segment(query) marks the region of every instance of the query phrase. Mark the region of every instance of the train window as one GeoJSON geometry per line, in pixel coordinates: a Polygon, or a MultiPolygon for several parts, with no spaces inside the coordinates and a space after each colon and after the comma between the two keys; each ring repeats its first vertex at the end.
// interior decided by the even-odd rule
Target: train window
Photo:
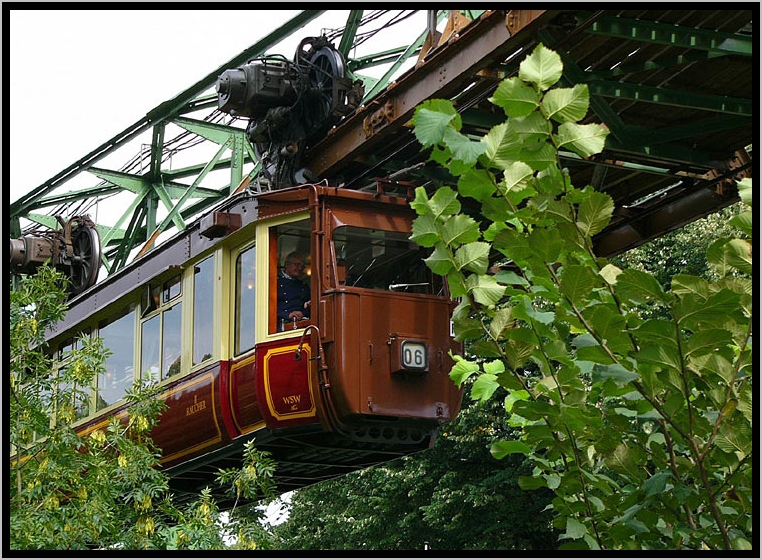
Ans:
{"type": "Polygon", "coordinates": [[[170,301],[179,295],[181,291],[181,275],[177,274],[168,280],[163,284],[162,303],[166,303],[170,301]]]}
{"type": "Polygon", "coordinates": [[[311,283],[312,268],[311,251],[311,224],[309,219],[304,219],[271,227],[269,231],[270,253],[270,314],[269,329],[270,333],[293,329],[294,323],[286,321],[285,317],[293,309],[297,309],[303,313],[303,319],[295,321],[297,326],[304,326],[309,319],[310,314],[309,303],[307,307],[303,305],[310,300],[309,292],[311,283]],[[292,278],[296,278],[307,287],[304,297],[299,294],[298,298],[306,298],[305,302],[300,301],[296,304],[284,308],[285,303],[283,294],[279,293],[278,284],[278,276],[286,273],[292,278]],[[286,264],[290,258],[304,267],[287,270],[286,264]],[[280,318],[278,310],[281,306],[280,318]]]}
{"type": "Polygon", "coordinates": [[[333,235],[334,253],[336,257],[337,279],[347,286],[414,293],[431,294],[443,294],[444,289],[442,279],[431,272],[423,261],[426,256],[424,249],[409,240],[409,233],[350,226],[340,226],[335,229],[333,235]]]}
{"type": "Polygon", "coordinates": [[[142,343],[141,354],[141,373],[145,377],[147,382],[154,382],[159,381],[160,345],[161,315],[156,315],[144,321],[141,326],[141,339],[142,343]]]}
{"type": "Polygon", "coordinates": [[[143,314],[145,318],[141,324],[141,376],[145,378],[147,382],[157,382],[181,372],[182,310],[182,300],[176,297],[180,295],[181,278],[179,274],[166,281],[149,287],[150,298],[144,304],[143,314]]]}
{"type": "MultiPolygon", "coordinates": [[[[55,412],[56,416],[63,414],[68,415],[68,411],[64,412],[60,407],[64,407],[71,406],[74,414],[74,419],[77,420],[87,417],[90,409],[90,390],[89,386],[79,386],[75,387],[71,382],[64,382],[62,381],[57,384],[58,396],[60,397],[62,393],[69,393],[67,401],[59,400],[55,412]]],[[[90,334],[88,330],[77,336],[62,343],[59,347],[58,357],[59,361],[56,365],[57,372],[73,365],[73,361],[74,351],[82,348],[82,339],[90,334]]]]}
{"type": "Polygon", "coordinates": [[[193,365],[198,364],[212,357],[213,343],[213,321],[209,319],[213,316],[214,259],[210,257],[197,264],[194,268],[193,303],[194,307],[193,338],[193,365]]]}
{"type": "Polygon", "coordinates": [[[239,354],[254,347],[255,337],[255,318],[256,314],[255,299],[256,273],[255,246],[239,253],[236,263],[236,278],[235,341],[235,353],[239,354]]]}
{"type": "Polygon", "coordinates": [[[178,374],[181,370],[181,343],[182,339],[181,320],[181,306],[179,303],[163,311],[163,318],[162,347],[163,351],[162,362],[162,379],[178,374]]]}
{"type": "Polygon", "coordinates": [[[118,318],[99,327],[99,337],[103,340],[103,345],[111,351],[105,362],[105,371],[98,376],[97,387],[96,410],[100,410],[109,406],[124,398],[127,391],[132,385],[134,376],[133,367],[133,357],[135,322],[134,313],[128,311],[118,318]]]}
{"type": "Polygon", "coordinates": [[[155,311],[181,294],[181,274],[179,273],[168,280],[154,284],[151,284],[146,287],[146,293],[144,297],[142,314],[144,317],[148,314],[155,311]]]}

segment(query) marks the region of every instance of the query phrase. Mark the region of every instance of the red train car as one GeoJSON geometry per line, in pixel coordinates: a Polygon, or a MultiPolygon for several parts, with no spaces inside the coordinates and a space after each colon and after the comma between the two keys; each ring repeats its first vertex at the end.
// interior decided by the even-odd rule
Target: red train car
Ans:
{"type": "Polygon", "coordinates": [[[291,490],[431,447],[439,427],[458,415],[462,393],[448,377],[452,364],[449,352],[461,350],[451,337],[450,317],[453,306],[444,282],[424,265],[425,251],[409,240],[414,214],[409,205],[411,193],[351,190],[323,185],[308,184],[261,193],[245,192],[237,194],[151,252],[70,300],[68,316],[49,335],[49,344],[64,367],[69,349],[84,335],[98,335],[112,352],[87,401],[79,402],[81,432],[94,430],[125,410],[124,393],[136,377],[149,375],[160,384],[167,407],[152,435],[176,491],[195,493],[212,481],[217,469],[240,465],[243,444],[253,439],[258,449],[270,451],[277,463],[276,480],[280,491],[291,490]],[[303,320],[285,321],[277,317],[278,279],[287,256],[294,252],[303,258],[310,300],[303,320]]]}

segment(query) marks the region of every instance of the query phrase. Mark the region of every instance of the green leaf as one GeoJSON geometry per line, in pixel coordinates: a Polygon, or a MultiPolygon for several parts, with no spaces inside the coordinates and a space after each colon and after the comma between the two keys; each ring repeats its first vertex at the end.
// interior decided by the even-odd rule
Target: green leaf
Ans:
{"type": "Polygon", "coordinates": [[[747,177],[738,182],[738,192],[740,197],[742,201],[752,207],[753,188],[752,190],[752,178],[747,177]]]}
{"type": "Polygon", "coordinates": [[[505,358],[510,368],[516,370],[523,366],[531,355],[536,345],[511,339],[503,348],[505,354],[505,358]]]}
{"type": "Polygon", "coordinates": [[[528,392],[522,389],[523,390],[512,391],[505,397],[504,404],[506,412],[510,413],[513,407],[514,403],[520,400],[523,401],[529,400],[530,396],[528,392]]]}
{"type": "Polygon", "coordinates": [[[736,377],[736,371],[732,363],[727,359],[718,353],[709,353],[707,354],[695,355],[691,357],[691,366],[693,370],[698,372],[704,379],[711,379],[710,374],[715,375],[718,379],[712,379],[712,383],[717,383],[721,379],[728,385],[732,384],[736,377]]]}
{"type": "Polygon", "coordinates": [[[504,122],[491,128],[487,135],[482,138],[482,142],[486,145],[484,152],[483,165],[488,168],[492,168],[505,169],[517,160],[521,149],[521,138],[516,134],[511,122],[504,122]]]}
{"type": "Polygon", "coordinates": [[[643,483],[642,488],[646,497],[662,494],[666,489],[667,482],[672,478],[671,473],[663,471],[656,473],[643,483]]]}
{"type": "Polygon", "coordinates": [[[513,315],[511,307],[504,307],[496,312],[492,319],[489,329],[490,329],[490,335],[495,339],[500,339],[504,331],[513,327],[514,323],[513,315]]]}
{"type": "Polygon", "coordinates": [[[547,48],[540,42],[529,57],[521,62],[519,69],[519,77],[522,81],[531,83],[535,85],[537,90],[543,91],[548,89],[558,82],[562,74],[563,66],[560,56],[555,52],[547,48]]]}
{"type": "Polygon", "coordinates": [[[500,191],[504,196],[511,191],[520,191],[526,188],[533,174],[533,170],[526,163],[518,161],[508,166],[505,170],[503,180],[499,185],[500,191]]]}
{"type": "Polygon", "coordinates": [[[460,356],[454,355],[450,356],[456,361],[450,372],[449,376],[457,386],[461,386],[465,380],[469,378],[474,373],[479,372],[479,366],[474,362],[469,361],[460,356]]]}
{"type": "Polygon", "coordinates": [[[483,402],[489,399],[494,393],[500,385],[497,381],[497,375],[484,373],[477,377],[472,386],[470,395],[473,400],[479,400],[483,402]]]}
{"type": "Polygon", "coordinates": [[[596,383],[610,378],[617,383],[618,386],[622,387],[635,380],[639,379],[638,373],[630,371],[619,364],[612,364],[608,365],[600,364],[596,364],[593,369],[593,382],[596,383]]]}
{"type": "Polygon", "coordinates": [[[527,297],[521,297],[519,305],[515,306],[513,310],[514,314],[517,318],[529,321],[533,320],[543,324],[548,324],[552,323],[555,317],[555,313],[551,311],[549,312],[542,312],[535,310],[530,299],[527,297]]]}
{"type": "Polygon", "coordinates": [[[459,213],[461,209],[461,205],[457,198],[457,193],[449,187],[440,187],[435,193],[429,202],[429,207],[436,218],[442,219],[459,213]]]}
{"type": "Polygon", "coordinates": [[[600,125],[595,123],[582,125],[574,123],[564,123],[559,126],[557,135],[555,135],[555,143],[558,149],[566,147],[582,157],[587,157],[599,153],[603,150],[607,136],[609,131],[600,125]]]}
{"type": "Polygon", "coordinates": [[[457,187],[461,196],[473,198],[479,202],[483,202],[495,193],[496,189],[494,178],[487,170],[475,168],[471,168],[459,177],[457,187]]]}
{"type": "Polygon", "coordinates": [[[709,328],[711,329],[699,331],[693,334],[684,345],[684,352],[685,356],[697,356],[709,353],[715,353],[719,351],[721,347],[733,344],[732,334],[726,330],[709,328]]]}
{"type": "Polygon", "coordinates": [[[560,123],[567,122],[577,122],[582,120],[586,116],[589,106],[589,92],[587,84],[577,84],[572,88],[559,88],[548,91],[543,98],[541,105],[545,115],[550,118],[560,123]]]}
{"type": "Polygon", "coordinates": [[[730,219],[729,224],[737,228],[750,237],[752,237],[753,233],[753,223],[752,212],[746,211],[736,215],[730,219]]]}
{"type": "Polygon", "coordinates": [[[749,423],[744,422],[731,424],[723,423],[715,440],[719,448],[728,453],[735,453],[740,460],[752,453],[754,437],[751,431],[751,427],[749,423]]]}
{"type": "Polygon", "coordinates": [[[653,319],[645,322],[632,331],[637,336],[640,343],[648,342],[658,346],[666,346],[672,348],[677,349],[676,336],[676,327],[672,322],[660,319],[653,319]]]}
{"type": "MultiPolygon", "coordinates": [[[[583,311],[583,315],[587,321],[609,349],[614,353],[625,354],[629,352],[633,347],[630,339],[626,332],[626,322],[619,310],[614,304],[597,304],[583,311]]],[[[591,275],[593,271],[589,271],[591,275]]]]}
{"type": "Polygon", "coordinates": [[[726,260],[728,264],[743,273],[749,275],[753,275],[752,260],[752,247],[750,243],[741,239],[732,239],[723,247],[727,255],[726,260]]]}
{"type": "Polygon", "coordinates": [[[424,215],[432,213],[429,207],[430,200],[427,193],[425,187],[416,187],[415,192],[415,196],[414,200],[410,202],[410,206],[415,210],[418,215],[424,215]]]}
{"type": "Polygon", "coordinates": [[[614,471],[620,474],[628,477],[633,481],[638,481],[641,477],[638,465],[640,464],[638,456],[638,451],[636,448],[628,447],[624,442],[615,448],[614,451],[605,458],[605,464],[614,471]]]}
{"type": "Polygon", "coordinates": [[[522,476],[524,475],[518,477],[518,483],[520,488],[525,491],[530,490],[534,490],[547,487],[546,483],[544,479],[538,476],[522,476]]]}
{"type": "Polygon", "coordinates": [[[700,301],[704,301],[710,296],[710,285],[708,281],[702,278],[696,276],[684,274],[678,274],[672,277],[671,288],[674,293],[681,297],[688,295],[694,295],[700,301]]]}
{"type": "Polygon", "coordinates": [[[462,162],[470,166],[474,164],[486,148],[486,144],[480,141],[473,141],[468,137],[458,132],[451,128],[447,128],[444,133],[444,143],[452,152],[453,158],[462,162]]]}
{"type": "Polygon", "coordinates": [[[455,253],[455,265],[458,270],[466,270],[480,274],[485,274],[489,264],[489,253],[491,248],[490,244],[483,242],[474,242],[465,244],[458,248],[455,253]]]}
{"type": "Polygon", "coordinates": [[[428,215],[421,215],[414,219],[413,223],[412,234],[409,238],[422,247],[431,247],[440,241],[441,237],[436,224],[434,216],[428,215]]]}
{"type": "Polygon", "coordinates": [[[610,263],[608,263],[600,270],[599,275],[610,285],[616,285],[618,276],[622,273],[622,270],[616,266],[610,263]]]}
{"type": "Polygon", "coordinates": [[[563,267],[560,285],[561,292],[568,297],[572,304],[579,305],[585,302],[592,294],[593,289],[596,285],[596,277],[593,272],[589,267],[581,265],[568,265],[563,267]]]}
{"type": "Polygon", "coordinates": [[[655,301],[666,303],[667,297],[658,281],[651,275],[645,272],[633,269],[628,269],[618,276],[616,291],[622,300],[634,304],[641,304],[655,301]]]}
{"type": "Polygon", "coordinates": [[[492,103],[504,109],[505,113],[509,117],[514,118],[526,116],[539,107],[540,101],[540,97],[539,93],[516,77],[512,77],[501,81],[494,93],[489,99],[492,103]]]}
{"type": "Polygon", "coordinates": [[[469,349],[472,354],[485,358],[498,358],[502,356],[501,348],[495,341],[481,338],[483,339],[476,340],[470,344],[469,349]]]}
{"type": "Polygon", "coordinates": [[[479,225],[474,219],[464,214],[459,214],[450,218],[444,222],[441,227],[441,238],[445,245],[450,246],[474,242],[480,238],[479,225]]]}
{"type": "Polygon", "coordinates": [[[558,154],[556,149],[549,143],[543,143],[536,149],[529,150],[525,149],[521,151],[519,158],[531,167],[535,171],[541,172],[556,165],[558,161],[558,154]]]}
{"type": "Polygon", "coordinates": [[[500,285],[493,276],[485,275],[479,275],[473,274],[467,278],[467,285],[469,290],[473,295],[474,299],[480,304],[488,306],[496,305],[500,300],[505,292],[505,286],[500,285]]]}
{"type": "Polygon", "coordinates": [[[727,289],[723,289],[712,295],[705,301],[696,301],[696,299],[687,295],[683,297],[677,302],[673,308],[673,313],[679,324],[686,328],[693,328],[697,326],[701,323],[716,324],[719,318],[723,316],[731,313],[738,308],[740,301],[739,295],[727,289]]]}
{"type": "Polygon", "coordinates": [[[523,277],[518,275],[516,272],[509,270],[502,270],[495,275],[496,279],[503,284],[512,285],[529,286],[529,282],[523,277]]]}
{"type": "Polygon", "coordinates": [[[585,193],[584,198],[579,206],[576,223],[584,235],[591,237],[601,231],[609,224],[614,208],[614,204],[612,199],[609,195],[593,191],[585,193]]]}
{"type": "Polygon", "coordinates": [[[561,534],[559,537],[561,539],[574,539],[574,540],[582,538],[587,533],[587,529],[585,525],[581,523],[572,517],[568,517],[566,524],[566,532],[561,534]]]}
{"type": "Polygon", "coordinates": [[[454,267],[449,252],[441,243],[437,243],[433,252],[428,258],[424,259],[424,261],[433,272],[441,276],[447,275],[454,267]]]}
{"type": "Polygon", "coordinates": [[[521,454],[526,456],[530,455],[532,451],[530,447],[524,443],[519,441],[500,441],[493,444],[490,448],[490,452],[494,458],[499,460],[510,454],[521,454]]]}
{"type": "Polygon", "coordinates": [[[424,148],[443,142],[447,131],[452,130],[454,125],[459,117],[455,113],[449,114],[434,110],[429,109],[424,106],[419,106],[416,110],[413,118],[414,130],[415,136],[424,148]]]}
{"type": "Polygon", "coordinates": [[[540,112],[534,112],[527,116],[510,120],[513,132],[522,149],[521,153],[529,152],[540,149],[542,145],[546,143],[552,131],[552,125],[544,118],[540,112]]]}
{"type": "Polygon", "coordinates": [[[462,342],[472,340],[482,337],[484,334],[484,330],[482,324],[478,319],[470,317],[454,317],[453,320],[455,335],[455,341],[462,342]]]}
{"type": "Polygon", "coordinates": [[[535,255],[547,263],[553,263],[559,261],[561,257],[561,253],[564,246],[564,239],[558,233],[557,229],[535,228],[529,236],[529,245],[532,249],[535,255]]]}
{"type": "Polygon", "coordinates": [[[730,261],[731,255],[727,248],[730,239],[726,238],[718,238],[710,244],[706,251],[707,262],[720,276],[724,277],[728,275],[732,272],[733,266],[730,261]]]}
{"type": "Polygon", "coordinates": [[[666,370],[682,371],[682,361],[680,353],[675,344],[668,346],[662,346],[650,345],[642,347],[637,354],[637,358],[639,362],[649,363],[657,365],[666,370]]]}
{"type": "Polygon", "coordinates": [[[446,275],[448,286],[450,290],[450,296],[454,299],[467,297],[468,290],[465,281],[464,275],[453,268],[446,275]]]}

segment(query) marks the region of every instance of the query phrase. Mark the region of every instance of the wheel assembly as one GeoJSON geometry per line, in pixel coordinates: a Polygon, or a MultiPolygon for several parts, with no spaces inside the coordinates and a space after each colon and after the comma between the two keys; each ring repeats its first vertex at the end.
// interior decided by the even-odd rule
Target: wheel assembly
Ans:
{"type": "Polygon", "coordinates": [[[305,150],[324,137],[327,131],[345,116],[358,107],[364,92],[361,80],[353,81],[349,78],[344,57],[325,37],[307,37],[299,43],[293,62],[281,57],[271,56],[254,59],[243,66],[225,71],[219,76],[216,87],[219,109],[232,115],[248,118],[247,137],[254,147],[261,166],[261,175],[272,188],[284,188],[304,181],[310,175],[309,170],[300,169],[299,163],[305,150]]]}

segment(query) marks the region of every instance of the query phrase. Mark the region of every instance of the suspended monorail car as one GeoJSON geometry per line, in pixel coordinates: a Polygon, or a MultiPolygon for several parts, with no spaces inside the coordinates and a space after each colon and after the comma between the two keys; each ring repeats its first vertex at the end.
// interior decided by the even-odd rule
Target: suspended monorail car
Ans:
{"type": "Polygon", "coordinates": [[[81,335],[97,335],[112,352],[87,401],[79,403],[78,431],[85,433],[105,426],[113,415],[125,415],[124,393],[138,376],[160,382],[161,397],[168,406],[151,436],[162,452],[161,466],[169,472],[174,490],[195,493],[212,481],[217,469],[240,465],[243,444],[253,439],[258,449],[270,451],[277,464],[276,484],[284,492],[430,447],[440,426],[454,418],[460,409],[462,393],[448,376],[452,363],[449,353],[461,351],[450,332],[452,305],[444,279],[433,274],[424,263],[426,252],[409,239],[414,215],[410,205],[410,189],[386,190],[382,183],[373,191],[343,189],[322,184],[308,184],[261,193],[246,191],[233,195],[215,209],[128,266],[71,299],[67,316],[49,334],[49,343],[62,367],[81,335]],[[305,256],[310,297],[308,320],[285,322],[277,318],[277,280],[286,256],[295,251],[305,256]]]}

